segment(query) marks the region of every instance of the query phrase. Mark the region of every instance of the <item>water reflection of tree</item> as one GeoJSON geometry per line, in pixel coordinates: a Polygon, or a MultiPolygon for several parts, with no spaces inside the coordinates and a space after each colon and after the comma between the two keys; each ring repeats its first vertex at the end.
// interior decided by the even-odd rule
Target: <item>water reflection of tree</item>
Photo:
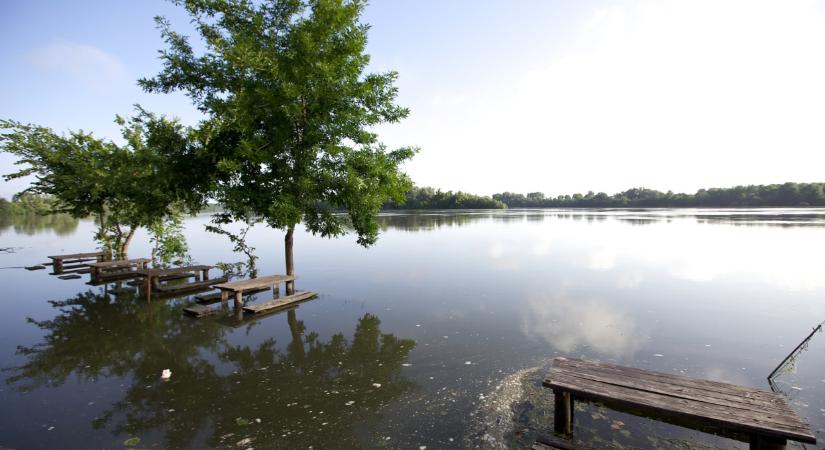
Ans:
{"type": "Polygon", "coordinates": [[[401,368],[415,342],[380,333],[380,319],[368,313],[359,319],[351,341],[340,332],[323,341],[316,332],[308,332],[293,310],[288,312],[287,321],[292,336],[289,343],[280,346],[272,337],[254,345],[231,345],[227,337],[230,329],[213,320],[197,321],[183,318],[175,304],[160,302],[148,304],[120,296],[116,302],[107,296],[88,292],[54,305],[62,310],[53,320],[31,321],[46,332],[43,342],[33,347],[18,349],[28,360],[23,366],[5,370],[13,372],[6,381],[24,390],[59,385],[73,374],[85,381],[114,376],[132,379],[122,399],[117,399],[94,423],[95,427],[109,429],[120,436],[141,436],[146,444],[154,436],[163,435],[163,446],[174,448],[210,446],[223,447],[243,442],[255,447],[290,448],[313,445],[317,448],[358,447],[368,439],[369,422],[378,418],[382,408],[416,386],[401,376],[401,368]],[[173,375],[169,383],[158,380],[162,368],[171,369],[173,375]]]}
{"type": "Polygon", "coordinates": [[[77,219],[65,214],[40,215],[32,214],[21,214],[23,215],[0,216],[0,234],[13,227],[14,231],[19,234],[32,235],[46,231],[51,230],[58,236],[67,236],[72,234],[76,231],[79,221],[77,219]]]}

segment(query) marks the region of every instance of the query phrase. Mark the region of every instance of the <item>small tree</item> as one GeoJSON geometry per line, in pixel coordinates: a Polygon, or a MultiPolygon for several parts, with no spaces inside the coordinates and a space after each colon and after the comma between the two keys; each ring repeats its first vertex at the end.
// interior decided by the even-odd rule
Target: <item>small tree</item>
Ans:
{"type": "Polygon", "coordinates": [[[258,215],[270,226],[285,231],[285,260],[287,274],[294,274],[293,239],[295,225],[303,221],[308,231],[326,237],[343,235],[350,221],[360,244],[368,247],[376,241],[378,232],[376,213],[388,198],[401,202],[411,183],[398,167],[416,152],[411,147],[388,151],[370,128],[383,122],[396,122],[408,115],[408,110],[396,105],[395,72],[365,74],[370,57],[364,53],[368,26],[358,22],[365,3],[359,0],[278,0],[251,2],[242,0],[182,1],[206,46],[205,54],[196,55],[187,38],[173,31],[165,18],[156,19],[168,49],[161,52],[164,68],[156,77],[139,81],[148,92],[184,91],[208,118],[201,126],[201,151],[194,164],[198,165],[203,187],[213,180],[215,197],[235,220],[258,215]]]}
{"type": "Polygon", "coordinates": [[[95,215],[100,226],[95,238],[108,250],[120,257],[126,257],[132,238],[139,227],[152,225],[164,220],[180,208],[195,209],[202,203],[202,197],[185,184],[187,179],[176,176],[173,156],[184,154],[189,132],[176,122],[138,110],[140,114],[129,120],[118,117],[115,121],[121,125],[125,145],[121,146],[79,130],[62,136],[48,128],[6,120],[0,121],[0,128],[8,131],[0,136],[0,149],[18,157],[16,164],[26,166],[16,172],[4,176],[6,180],[34,175],[35,179],[25,192],[48,195],[56,199],[55,212],[64,212],[78,218],[95,215]]]}

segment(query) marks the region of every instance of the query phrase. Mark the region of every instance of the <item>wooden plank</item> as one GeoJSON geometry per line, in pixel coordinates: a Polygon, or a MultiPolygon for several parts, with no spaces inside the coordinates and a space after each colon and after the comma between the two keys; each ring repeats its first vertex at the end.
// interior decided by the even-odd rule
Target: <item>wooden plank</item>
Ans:
{"type": "Polygon", "coordinates": [[[247,289],[255,288],[270,287],[275,284],[290,281],[294,281],[296,278],[290,275],[273,275],[271,276],[261,277],[252,279],[216,284],[214,287],[218,289],[235,292],[236,291],[243,291],[247,289]]]}
{"type": "Polygon", "coordinates": [[[215,281],[220,282],[227,279],[225,275],[224,277],[213,280],[207,280],[197,281],[189,283],[185,283],[173,285],[157,285],[153,288],[161,292],[178,292],[191,290],[198,289],[211,288],[211,286],[215,281]]]}
{"type": "Polygon", "coordinates": [[[78,279],[83,278],[79,275],[75,274],[70,274],[72,275],[66,275],[58,276],[59,279],[64,280],[78,279]]]}
{"type": "Polygon", "coordinates": [[[778,400],[776,395],[772,393],[722,382],[698,379],[689,377],[646,370],[574,358],[554,358],[553,367],[569,368],[580,371],[597,371],[601,370],[610,373],[620,373],[632,377],[636,377],[642,380],[660,381],[677,386],[699,389],[706,391],[708,395],[727,394],[756,400],[760,399],[765,401],[774,403],[778,400]]]}
{"type": "Polygon", "coordinates": [[[184,308],[184,313],[199,318],[207,316],[216,314],[216,310],[200,304],[195,304],[197,305],[192,305],[188,307],[184,308]]]}
{"type": "Polygon", "coordinates": [[[793,413],[793,411],[782,398],[774,397],[770,399],[766,399],[761,396],[750,395],[758,391],[744,388],[740,394],[722,393],[697,387],[688,387],[668,382],[667,378],[661,377],[642,377],[625,372],[600,369],[578,370],[562,366],[553,368],[553,371],[560,371],[567,372],[573,375],[588,378],[592,380],[661,393],[665,395],[680,396],[736,408],[741,408],[760,412],[765,410],[784,414],[793,413]]]}
{"type": "Polygon", "coordinates": [[[816,443],[815,437],[800,419],[794,424],[785,424],[778,418],[759,417],[752,413],[693,400],[662,395],[621,386],[613,385],[572,376],[565,373],[555,373],[551,372],[551,377],[546,380],[544,384],[554,389],[571,392],[578,398],[617,403],[623,405],[638,408],[677,419],[681,418],[704,421],[714,425],[747,433],[798,440],[802,442],[816,443]]]}
{"type": "Polygon", "coordinates": [[[136,272],[149,276],[155,277],[159,277],[174,274],[178,274],[186,272],[199,271],[206,270],[214,268],[213,266],[203,265],[194,265],[192,266],[187,266],[170,268],[162,269],[140,269],[136,272]]]}
{"type": "Polygon", "coordinates": [[[105,257],[107,253],[103,252],[90,252],[88,253],[79,253],[63,255],[58,255],[48,256],[48,258],[53,259],[59,259],[61,260],[82,258],[87,259],[99,257],[105,257]]]}
{"type": "MultiPolygon", "coordinates": [[[[196,295],[195,298],[198,303],[203,304],[210,304],[222,301],[221,300],[221,292],[217,292],[213,293],[196,295]]],[[[244,297],[253,295],[261,292],[265,292],[270,290],[270,288],[266,287],[267,288],[249,289],[242,292],[244,297]]]]}
{"type": "Polygon", "coordinates": [[[711,406],[718,406],[720,410],[724,409],[730,413],[741,413],[751,415],[766,421],[771,421],[792,426],[799,423],[799,420],[793,419],[794,411],[767,407],[761,408],[734,401],[721,400],[709,397],[705,397],[695,391],[672,391],[667,385],[636,381],[632,379],[612,378],[607,378],[585,373],[574,373],[562,369],[554,368],[551,372],[551,378],[555,379],[562,376],[571,377],[602,383],[613,386],[623,387],[656,394],[660,394],[664,397],[681,398],[705,403],[711,406]]]}
{"type": "Polygon", "coordinates": [[[107,261],[90,264],[90,266],[99,269],[108,268],[131,267],[140,264],[144,264],[149,262],[152,260],[145,258],[136,258],[132,259],[110,261],[107,261]]]}
{"type": "Polygon", "coordinates": [[[317,296],[317,294],[313,292],[305,292],[307,291],[295,293],[295,294],[272,300],[263,303],[252,305],[244,306],[242,310],[252,313],[258,313],[276,310],[317,296]]]}

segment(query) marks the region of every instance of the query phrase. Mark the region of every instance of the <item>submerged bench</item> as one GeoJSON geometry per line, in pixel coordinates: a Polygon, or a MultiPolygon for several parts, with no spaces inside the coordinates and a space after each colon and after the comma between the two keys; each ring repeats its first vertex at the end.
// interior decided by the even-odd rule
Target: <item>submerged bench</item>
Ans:
{"type": "Polygon", "coordinates": [[[294,287],[295,276],[290,275],[274,275],[270,276],[239,281],[217,284],[212,287],[221,290],[221,301],[226,302],[230,294],[234,294],[236,309],[240,309],[243,305],[242,298],[245,292],[252,290],[260,290],[263,288],[272,289],[273,293],[273,299],[264,303],[243,307],[244,311],[252,313],[258,313],[270,311],[283,308],[293,304],[316,296],[317,294],[310,292],[291,292],[294,287]],[[288,295],[284,297],[279,297],[279,284],[283,282],[286,284],[288,295]]]}
{"type": "Polygon", "coordinates": [[[572,434],[574,399],[596,401],[627,408],[634,414],[648,414],[682,423],[710,425],[726,431],[747,435],[752,449],[785,448],[787,439],[808,443],[816,443],[816,439],[806,423],[792,410],[783,397],[775,393],[719,382],[696,379],[574,358],[555,358],[548,376],[542,385],[553,389],[555,400],[554,428],[557,433],[572,434]]]}
{"type": "Polygon", "coordinates": [[[48,256],[48,258],[52,260],[54,272],[58,274],[63,272],[64,267],[64,263],[69,262],[73,263],[76,262],[83,262],[93,260],[100,262],[104,261],[109,256],[104,252],[90,252],[88,253],[81,253],[62,255],[58,255],[48,256]]]}
{"type": "Polygon", "coordinates": [[[132,269],[142,270],[146,268],[146,264],[152,260],[145,258],[136,258],[132,259],[100,262],[94,263],[90,265],[91,275],[92,280],[98,280],[107,277],[117,277],[125,275],[133,274],[132,269]],[[108,271],[119,269],[121,270],[113,274],[108,271]]]}

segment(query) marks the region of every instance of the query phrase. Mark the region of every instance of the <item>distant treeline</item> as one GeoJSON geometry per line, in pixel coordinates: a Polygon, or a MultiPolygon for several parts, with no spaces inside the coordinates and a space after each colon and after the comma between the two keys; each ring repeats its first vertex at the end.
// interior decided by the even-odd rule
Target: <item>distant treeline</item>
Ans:
{"type": "Polygon", "coordinates": [[[24,215],[45,215],[54,213],[56,206],[56,200],[50,196],[25,193],[20,193],[13,196],[12,200],[10,201],[0,197],[0,217],[8,217],[24,215]]]}
{"type": "Polygon", "coordinates": [[[545,197],[543,193],[536,192],[525,195],[506,192],[492,195],[493,199],[500,201],[512,208],[528,207],[772,207],[785,206],[790,207],[825,206],[825,183],[787,183],[781,184],[736,186],[731,188],[700,189],[694,194],[663,192],[642,188],[635,188],[611,195],[602,192],[596,193],[591,191],[586,194],[561,195],[556,197],[545,197]]]}
{"type": "Polygon", "coordinates": [[[443,191],[429,187],[418,187],[416,186],[406,193],[406,199],[405,203],[400,205],[392,201],[384,204],[383,209],[387,210],[400,209],[500,209],[507,208],[507,205],[503,202],[487,196],[481,196],[463,192],[443,191]]]}
{"type": "Polygon", "coordinates": [[[443,191],[429,187],[415,187],[406,194],[406,203],[399,205],[393,202],[385,204],[384,209],[471,209],[475,208],[494,209],[509,208],[606,207],[786,207],[825,206],[825,183],[787,183],[783,184],[738,186],[730,188],[720,188],[700,189],[694,194],[666,192],[643,188],[635,188],[611,195],[602,192],[596,193],[591,191],[585,194],[561,195],[554,197],[547,197],[541,192],[522,194],[507,192],[495,194],[491,197],[475,195],[463,192],[443,191]]]}

